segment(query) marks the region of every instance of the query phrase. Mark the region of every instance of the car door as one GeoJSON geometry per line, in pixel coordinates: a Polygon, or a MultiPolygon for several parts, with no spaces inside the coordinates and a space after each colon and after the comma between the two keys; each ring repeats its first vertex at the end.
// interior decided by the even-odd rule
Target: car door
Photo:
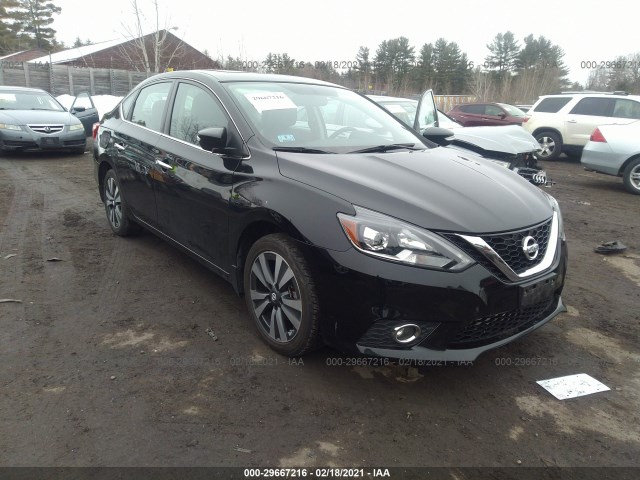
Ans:
{"type": "Polygon", "coordinates": [[[198,131],[211,127],[235,128],[222,105],[213,93],[201,85],[183,81],[178,83],[167,126],[167,134],[158,141],[156,163],[160,168],[161,179],[158,183],[156,192],[159,229],[174,240],[214,265],[224,272],[226,268],[226,246],[228,231],[228,207],[232,192],[233,170],[236,162],[227,162],[223,156],[202,149],[198,142],[198,131]]]}
{"type": "Polygon", "coordinates": [[[155,164],[158,153],[156,146],[163,127],[167,102],[173,81],[165,81],[152,84],[142,88],[130,105],[127,100],[123,103],[124,119],[111,133],[111,141],[116,169],[123,195],[136,218],[153,227],[158,227],[155,190],[155,184],[162,181],[162,170],[155,164]]]}
{"type": "Polygon", "coordinates": [[[99,122],[99,117],[97,108],[95,106],[91,97],[86,91],[77,95],[73,102],[69,111],[81,121],[84,127],[86,136],[91,136],[93,124],[99,122]]]}
{"type": "Polygon", "coordinates": [[[460,108],[460,114],[455,118],[459,121],[465,126],[480,126],[485,125],[483,118],[485,114],[485,106],[481,104],[473,104],[471,105],[465,105],[460,108]]]}
{"type": "Polygon", "coordinates": [[[567,145],[584,146],[588,141],[595,128],[599,125],[611,123],[611,116],[614,107],[615,99],[611,98],[593,97],[585,97],[578,102],[569,113],[565,121],[565,128],[566,134],[562,141],[567,145]]]}
{"type": "Polygon", "coordinates": [[[423,93],[417,107],[416,113],[414,118],[413,127],[417,132],[421,133],[428,127],[439,127],[439,121],[438,112],[433,91],[430,89],[423,93]]]}

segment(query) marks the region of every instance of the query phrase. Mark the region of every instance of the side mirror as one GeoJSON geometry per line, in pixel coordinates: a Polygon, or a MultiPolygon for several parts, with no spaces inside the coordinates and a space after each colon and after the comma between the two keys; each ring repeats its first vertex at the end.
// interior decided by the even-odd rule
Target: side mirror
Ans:
{"type": "Polygon", "coordinates": [[[202,149],[209,151],[217,151],[225,149],[227,144],[227,131],[225,127],[212,127],[210,128],[206,128],[198,132],[198,141],[202,149]]]}
{"type": "Polygon", "coordinates": [[[503,112],[498,115],[501,119],[507,118],[505,117],[507,116],[506,113],[503,112]]]}
{"type": "Polygon", "coordinates": [[[451,144],[451,137],[455,134],[451,130],[439,127],[428,127],[422,133],[423,137],[439,145],[444,146],[451,144]]]}
{"type": "Polygon", "coordinates": [[[205,150],[220,154],[239,157],[242,156],[242,143],[236,132],[232,130],[229,133],[226,127],[211,127],[203,129],[198,132],[198,140],[201,147],[205,150]]]}

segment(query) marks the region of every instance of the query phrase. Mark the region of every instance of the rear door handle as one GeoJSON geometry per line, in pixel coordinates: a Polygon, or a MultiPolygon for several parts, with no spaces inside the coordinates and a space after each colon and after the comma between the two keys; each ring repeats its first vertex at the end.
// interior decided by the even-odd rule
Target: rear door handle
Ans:
{"type": "Polygon", "coordinates": [[[568,119],[567,123],[577,123],[577,120],[573,119],[569,120],[568,119]]]}
{"type": "Polygon", "coordinates": [[[157,165],[164,169],[170,170],[173,168],[172,165],[166,163],[158,159],[155,160],[156,165],[157,165]]]}

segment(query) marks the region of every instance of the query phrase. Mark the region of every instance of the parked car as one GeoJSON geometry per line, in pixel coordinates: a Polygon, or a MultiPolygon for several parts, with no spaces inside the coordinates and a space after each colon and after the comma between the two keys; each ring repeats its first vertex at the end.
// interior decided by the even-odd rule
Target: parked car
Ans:
{"type": "Polygon", "coordinates": [[[628,95],[623,92],[606,93],[590,92],[570,92],[560,94],[541,96],[528,113],[528,118],[522,126],[528,131],[539,141],[541,148],[539,155],[541,159],[553,160],[559,157],[562,152],[572,155],[579,155],[597,126],[605,124],[625,124],[640,119],[640,96],[634,95],[628,95]]]}
{"type": "Polygon", "coordinates": [[[625,186],[628,191],[635,194],[640,194],[640,120],[626,125],[603,125],[596,128],[592,134],[582,153],[581,162],[585,169],[611,175],[622,177],[625,186]]]}
{"type": "Polygon", "coordinates": [[[343,350],[367,355],[410,359],[473,360],[484,351],[505,344],[540,327],[565,309],[561,299],[567,260],[560,208],[554,198],[503,168],[427,142],[379,106],[351,90],[315,79],[239,72],[189,71],[158,74],[142,82],[111,112],[105,115],[96,132],[95,175],[111,230],[118,235],[130,235],[140,225],[172,243],[230,282],[243,297],[259,336],[278,353],[293,356],[304,354],[323,342],[343,350]],[[157,98],[148,110],[147,99],[157,98]]]}
{"type": "Polygon", "coordinates": [[[500,103],[473,103],[471,104],[459,104],[454,106],[447,114],[463,126],[491,126],[522,125],[525,118],[525,113],[521,110],[511,105],[500,103]]]}
{"type": "Polygon", "coordinates": [[[519,104],[515,105],[515,107],[521,110],[525,114],[531,109],[532,105],[526,105],[519,104]]]}
{"type": "MultiPolygon", "coordinates": [[[[421,125],[416,116],[419,104],[418,100],[394,97],[369,95],[370,99],[381,105],[404,123],[422,133],[429,127],[438,127],[451,130],[452,137],[444,137],[439,133],[435,136],[428,136],[432,141],[467,151],[471,151],[480,156],[512,170],[521,175],[535,185],[548,185],[552,184],[545,171],[538,166],[536,155],[539,145],[533,136],[518,126],[488,127],[464,127],[454,120],[435,108],[435,103],[424,111],[421,125]]],[[[433,97],[430,89],[423,96],[422,101],[426,101],[430,105],[433,97]]]]}
{"type": "Polygon", "coordinates": [[[74,153],[83,154],[86,146],[86,138],[84,126],[80,120],[70,113],[52,96],[43,90],[31,88],[0,86],[0,153],[9,151],[24,150],[69,150],[74,153]]]}

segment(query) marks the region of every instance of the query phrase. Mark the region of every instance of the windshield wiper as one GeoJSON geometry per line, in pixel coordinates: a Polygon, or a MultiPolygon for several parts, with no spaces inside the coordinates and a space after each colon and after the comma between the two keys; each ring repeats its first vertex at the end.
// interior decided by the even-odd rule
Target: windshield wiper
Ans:
{"type": "Polygon", "coordinates": [[[399,143],[397,144],[392,144],[380,145],[366,148],[350,152],[348,153],[381,153],[393,150],[403,149],[414,150],[423,150],[427,147],[418,148],[414,147],[415,143],[399,143]]]}
{"type": "Polygon", "coordinates": [[[300,153],[323,154],[332,154],[335,152],[324,151],[324,150],[302,147],[273,147],[274,152],[275,151],[291,152],[300,153]]]}

